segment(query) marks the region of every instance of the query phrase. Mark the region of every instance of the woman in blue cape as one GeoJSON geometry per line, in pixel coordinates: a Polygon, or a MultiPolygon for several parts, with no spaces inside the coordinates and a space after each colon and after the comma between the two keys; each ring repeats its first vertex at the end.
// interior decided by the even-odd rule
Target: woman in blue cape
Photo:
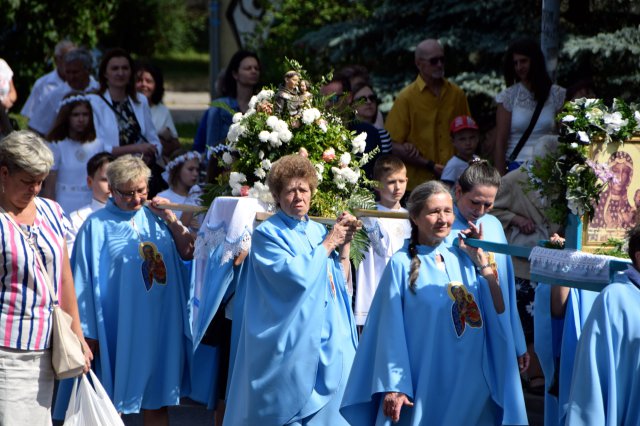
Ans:
{"type": "Polygon", "coordinates": [[[95,349],[95,371],[118,411],[127,414],[143,411],[145,424],[168,424],[167,405],[178,405],[181,395],[190,391],[187,365],[191,348],[187,314],[187,301],[189,281],[188,269],[183,260],[192,257],[194,239],[171,211],[157,209],[165,200],[158,197],[145,206],[148,190],[149,169],[141,159],[126,155],[109,164],[107,175],[112,195],[104,209],[94,213],[86,221],[77,236],[72,257],[72,265],[83,330],[95,349]]]}
{"type": "MultiPolygon", "coordinates": [[[[461,175],[455,186],[454,209],[455,219],[452,227],[452,231],[445,240],[450,245],[454,244],[457,233],[468,228],[470,222],[478,226],[482,226],[485,240],[498,243],[508,244],[502,225],[498,219],[487,213],[492,209],[500,184],[501,177],[498,171],[485,160],[474,160],[461,175]]],[[[528,368],[530,358],[528,353],[524,335],[518,312],[515,287],[515,278],[512,261],[510,256],[498,253],[489,253],[490,262],[498,278],[511,328],[513,341],[515,345],[515,352],[521,373],[528,368]]]]}
{"type": "Polygon", "coordinates": [[[640,362],[640,316],[638,308],[640,303],[640,225],[637,225],[628,232],[628,253],[632,263],[626,271],[617,274],[611,283],[598,295],[584,324],[577,346],[566,419],[566,425],[605,425],[638,424],[640,417],[640,380],[638,373],[640,362]]]}
{"type": "Polygon", "coordinates": [[[353,216],[343,212],[329,232],[320,224],[309,220],[307,215],[313,193],[318,185],[315,167],[305,157],[295,154],[283,157],[274,163],[268,177],[269,188],[279,207],[277,213],[254,230],[247,274],[238,285],[244,287],[244,303],[241,328],[230,383],[224,425],[347,425],[339,412],[339,406],[355,352],[357,337],[345,281],[350,273],[349,258],[350,242],[359,225],[353,216]]]}
{"type": "MultiPolygon", "coordinates": [[[[521,388],[508,319],[501,290],[486,253],[461,243],[459,248],[447,245],[443,240],[449,235],[454,219],[452,199],[446,188],[439,182],[432,181],[421,184],[413,190],[407,205],[412,224],[412,233],[408,244],[393,256],[382,277],[364,328],[342,403],[341,413],[351,425],[389,425],[393,422],[404,425],[463,425],[528,424],[523,404],[513,404],[514,397],[504,398],[507,394],[523,396],[521,388]]],[[[473,225],[467,233],[471,236],[482,237],[473,225]]]]}

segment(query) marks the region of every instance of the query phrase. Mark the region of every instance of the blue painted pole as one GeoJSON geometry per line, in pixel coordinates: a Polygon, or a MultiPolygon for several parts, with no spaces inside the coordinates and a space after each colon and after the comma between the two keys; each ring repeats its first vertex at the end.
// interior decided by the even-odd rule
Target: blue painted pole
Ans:
{"type": "Polygon", "coordinates": [[[566,228],[565,233],[565,248],[569,249],[573,249],[580,250],[582,247],[582,223],[581,218],[573,214],[569,214],[567,220],[566,228]]]}

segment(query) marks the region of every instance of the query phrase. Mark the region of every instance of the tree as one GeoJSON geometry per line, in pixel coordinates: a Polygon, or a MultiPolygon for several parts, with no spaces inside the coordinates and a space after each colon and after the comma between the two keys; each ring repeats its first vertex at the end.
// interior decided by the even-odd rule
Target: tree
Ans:
{"type": "Polygon", "coordinates": [[[2,55],[14,71],[14,80],[19,96],[19,102],[25,101],[31,85],[36,78],[52,68],[53,48],[57,42],[66,38],[87,46],[95,46],[101,36],[108,28],[112,11],[117,0],[103,0],[99,2],[88,0],[70,0],[51,2],[45,2],[38,0],[0,0],[0,45],[3,46],[2,55]]]}

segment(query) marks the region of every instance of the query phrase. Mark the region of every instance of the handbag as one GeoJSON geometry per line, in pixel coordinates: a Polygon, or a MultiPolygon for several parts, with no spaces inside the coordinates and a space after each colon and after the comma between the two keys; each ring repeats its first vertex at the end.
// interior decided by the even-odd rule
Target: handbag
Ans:
{"type": "Polygon", "coordinates": [[[89,373],[91,380],[91,384],[85,374],[77,378],[74,383],[65,417],[64,426],[115,426],[124,425],[123,421],[100,382],[91,369],[89,373]]]}
{"type": "Polygon", "coordinates": [[[20,233],[32,249],[39,268],[46,284],[53,303],[53,309],[51,315],[52,338],[51,342],[52,356],[52,365],[55,376],[58,380],[76,377],[83,373],[85,364],[84,350],[78,336],[71,330],[72,317],[61,309],[53,287],[34,242],[29,238],[15,221],[4,209],[0,208],[10,222],[20,233]]]}

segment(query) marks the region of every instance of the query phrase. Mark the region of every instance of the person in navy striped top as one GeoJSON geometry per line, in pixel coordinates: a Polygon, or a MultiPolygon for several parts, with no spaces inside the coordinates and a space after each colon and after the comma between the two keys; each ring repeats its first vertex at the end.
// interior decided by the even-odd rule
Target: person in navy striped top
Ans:
{"type": "Polygon", "coordinates": [[[87,372],[92,355],[84,339],[79,320],[78,308],[65,241],[69,223],[57,202],[38,197],[42,184],[53,163],[53,155],[41,138],[28,130],[9,133],[0,143],[0,375],[0,425],[51,425],[50,411],[54,382],[54,375],[51,362],[51,313],[54,306],[43,273],[47,275],[55,290],[61,306],[73,319],[72,328],[84,345],[87,372]],[[41,270],[35,256],[40,256],[46,271],[41,270]]]}

